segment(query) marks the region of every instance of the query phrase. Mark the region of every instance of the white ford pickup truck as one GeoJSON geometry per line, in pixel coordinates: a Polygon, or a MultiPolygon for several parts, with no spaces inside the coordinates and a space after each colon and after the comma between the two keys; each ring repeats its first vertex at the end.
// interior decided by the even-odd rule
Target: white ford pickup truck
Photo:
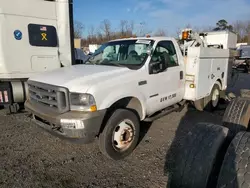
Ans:
{"type": "Polygon", "coordinates": [[[211,42],[214,37],[209,37],[209,33],[202,35],[195,35],[191,32],[184,31],[185,43],[183,51],[175,38],[159,37],[130,38],[111,41],[103,44],[85,64],[62,68],[37,75],[28,80],[29,94],[25,104],[26,110],[33,114],[33,121],[41,127],[59,137],[86,144],[92,142],[97,138],[99,139],[100,150],[108,157],[114,160],[119,160],[129,155],[136,147],[139,137],[141,121],[152,121],[169,113],[178,110],[188,101],[192,102],[198,110],[214,110],[217,106],[222,92],[226,90],[231,68],[231,55],[229,47],[216,42],[211,42]]]}

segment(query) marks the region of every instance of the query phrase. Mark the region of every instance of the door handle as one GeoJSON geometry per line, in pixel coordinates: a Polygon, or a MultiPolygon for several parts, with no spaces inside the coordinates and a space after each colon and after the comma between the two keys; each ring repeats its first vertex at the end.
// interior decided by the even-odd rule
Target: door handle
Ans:
{"type": "Polygon", "coordinates": [[[180,80],[184,79],[183,78],[183,71],[180,71],[180,80]]]}

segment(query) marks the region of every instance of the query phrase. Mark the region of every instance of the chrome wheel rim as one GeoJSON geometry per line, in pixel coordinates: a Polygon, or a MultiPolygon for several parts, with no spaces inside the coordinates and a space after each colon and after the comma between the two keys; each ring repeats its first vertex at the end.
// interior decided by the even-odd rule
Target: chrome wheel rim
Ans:
{"type": "Polygon", "coordinates": [[[215,89],[212,95],[212,103],[213,107],[216,107],[218,105],[219,99],[219,90],[217,89],[215,89]]]}

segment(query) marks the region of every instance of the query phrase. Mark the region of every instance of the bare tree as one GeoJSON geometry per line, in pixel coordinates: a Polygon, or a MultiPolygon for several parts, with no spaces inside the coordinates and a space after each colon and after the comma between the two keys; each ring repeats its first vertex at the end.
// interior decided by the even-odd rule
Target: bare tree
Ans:
{"type": "Polygon", "coordinates": [[[178,27],[176,30],[176,36],[174,37],[178,38],[179,38],[179,37],[181,33],[181,28],[178,27]]]}
{"type": "Polygon", "coordinates": [[[234,24],[233,22],[234,31],[237,33],[238,37],[238,42],[242,42],[243,39],[244,41],[243,37],[244,39],[245,31],[245,27],[243,22],[238,20],[238,22],[237,20],[234,24]]]}
{"type": "Polygon", "coordinates": [[[106,19],[102,21],[100,27],[101,30],[108,39],[109,40],[110,40],[111,34],[111,24],[109,20],[106,19]]]}
{"type": "Polygon", "coordinates": [[[120,28],[119,30],[121,37],[131,37],[133,34],[134,26],[134,22],[132,21],[128,22],[130,21],[125,20],[121,20],[120,23],[120,28]]]}
{"type": "Polygon", "coordinates": [[[84,29],[85,29],[85,26],[79,21],[74,21],[74,37],[77,38],[82,38],[84,29]]]}
{"type": "Polygon", "coordinates": [[[193,29],[194,31],[199,33],[204,32],[208,32],[213,31],[214,28],[211,26],[197,26],[193,27],[193,29]]]}
{"type": "Polygon", "coordinates": [[[238,34],[238,42],[248,42],[250,39],[249,32],[250,34],[250,21],[241,21],[239,20],[237,21],[232,24],[235,32],[238,34]]]}
{"type": "Polygon", "coordinates": [[[130,29],[132,33],[134,30],[134,21],[132,19],[130,22],[130,29]]]}
{"type": "Polygon", "coordinates": [[[150,35],[152,32],[152,30],[148,29],[147,24],[146,22],[140,22],[137,26],[137,32],[138,36],[144,37],[142,36],[150,35]]]}
{"type": "Polygon", "coordinates": [[[185,28],[192,28],[192,25],[189,23],[185,25],[185,28]]]}
{"type": "Polygon", "coordinates": [[[160,28],[154,33],[154,36],[166,36],[167,35],[164,29],[160,28]]]}
{"type": "Polygon", "coordinates": [[[91,25],[88,30],[88,35],[92,37],[95,35],[95,27],[92,25],[91,25]]]}
{"type": "Polygon", "coordinates": [[[120,23],[120,27],[121,37],[123,37],[125,35],[127,22],[126,20],[121,20],[120,23]]]}
{"type": "Polygon", "coordinates": [[[88,30],[87,43],[90,44],[97,42],[96,41],[95,27],[92,25],[88,28],[88,30]]]}
{"type": "Polygon", "coordinates": [[[249,45],[250,43],[250,21],[248,21],[247,24],[246,31],[248,40],[247,41],[249,45]]]}
{"type": "Polygon", "coordinates": [[[246,41],[243,42],[248,42],[250,45],[250,20],[249,20],[245,22],[245,26],[246,24],[245,29],[246,41]]]}
{"type": "Polygon", "coordinates": [[[246,33],[250,34],[250,21],[249,19],[246,23],[246,33]]]}
{"type": "Polygon", "coordinates": [[[134,28],[134,22],[132,21],[129,22],[127,21],[125,26],[127,34],[128,34],[132,35],[134,28]]]}

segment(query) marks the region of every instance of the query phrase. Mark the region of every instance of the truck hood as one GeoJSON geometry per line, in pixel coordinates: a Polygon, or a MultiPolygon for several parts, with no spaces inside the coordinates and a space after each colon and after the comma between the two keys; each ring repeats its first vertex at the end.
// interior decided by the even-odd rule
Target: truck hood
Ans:
{"type": "Polygon", "coordinates": [[[99,83],[98,82],[107,80],[128,72],[129,72],[133,71],[125,67],[103,66],[105,65],[73,65],[75,66],[66,67],[58,69],[51,71],[45,72],[30,78],[29,80],[35,81],[52,85],[64,87],[68,88],[71,92],[87,92],[88,89],[95,84],[99,83]]]}

